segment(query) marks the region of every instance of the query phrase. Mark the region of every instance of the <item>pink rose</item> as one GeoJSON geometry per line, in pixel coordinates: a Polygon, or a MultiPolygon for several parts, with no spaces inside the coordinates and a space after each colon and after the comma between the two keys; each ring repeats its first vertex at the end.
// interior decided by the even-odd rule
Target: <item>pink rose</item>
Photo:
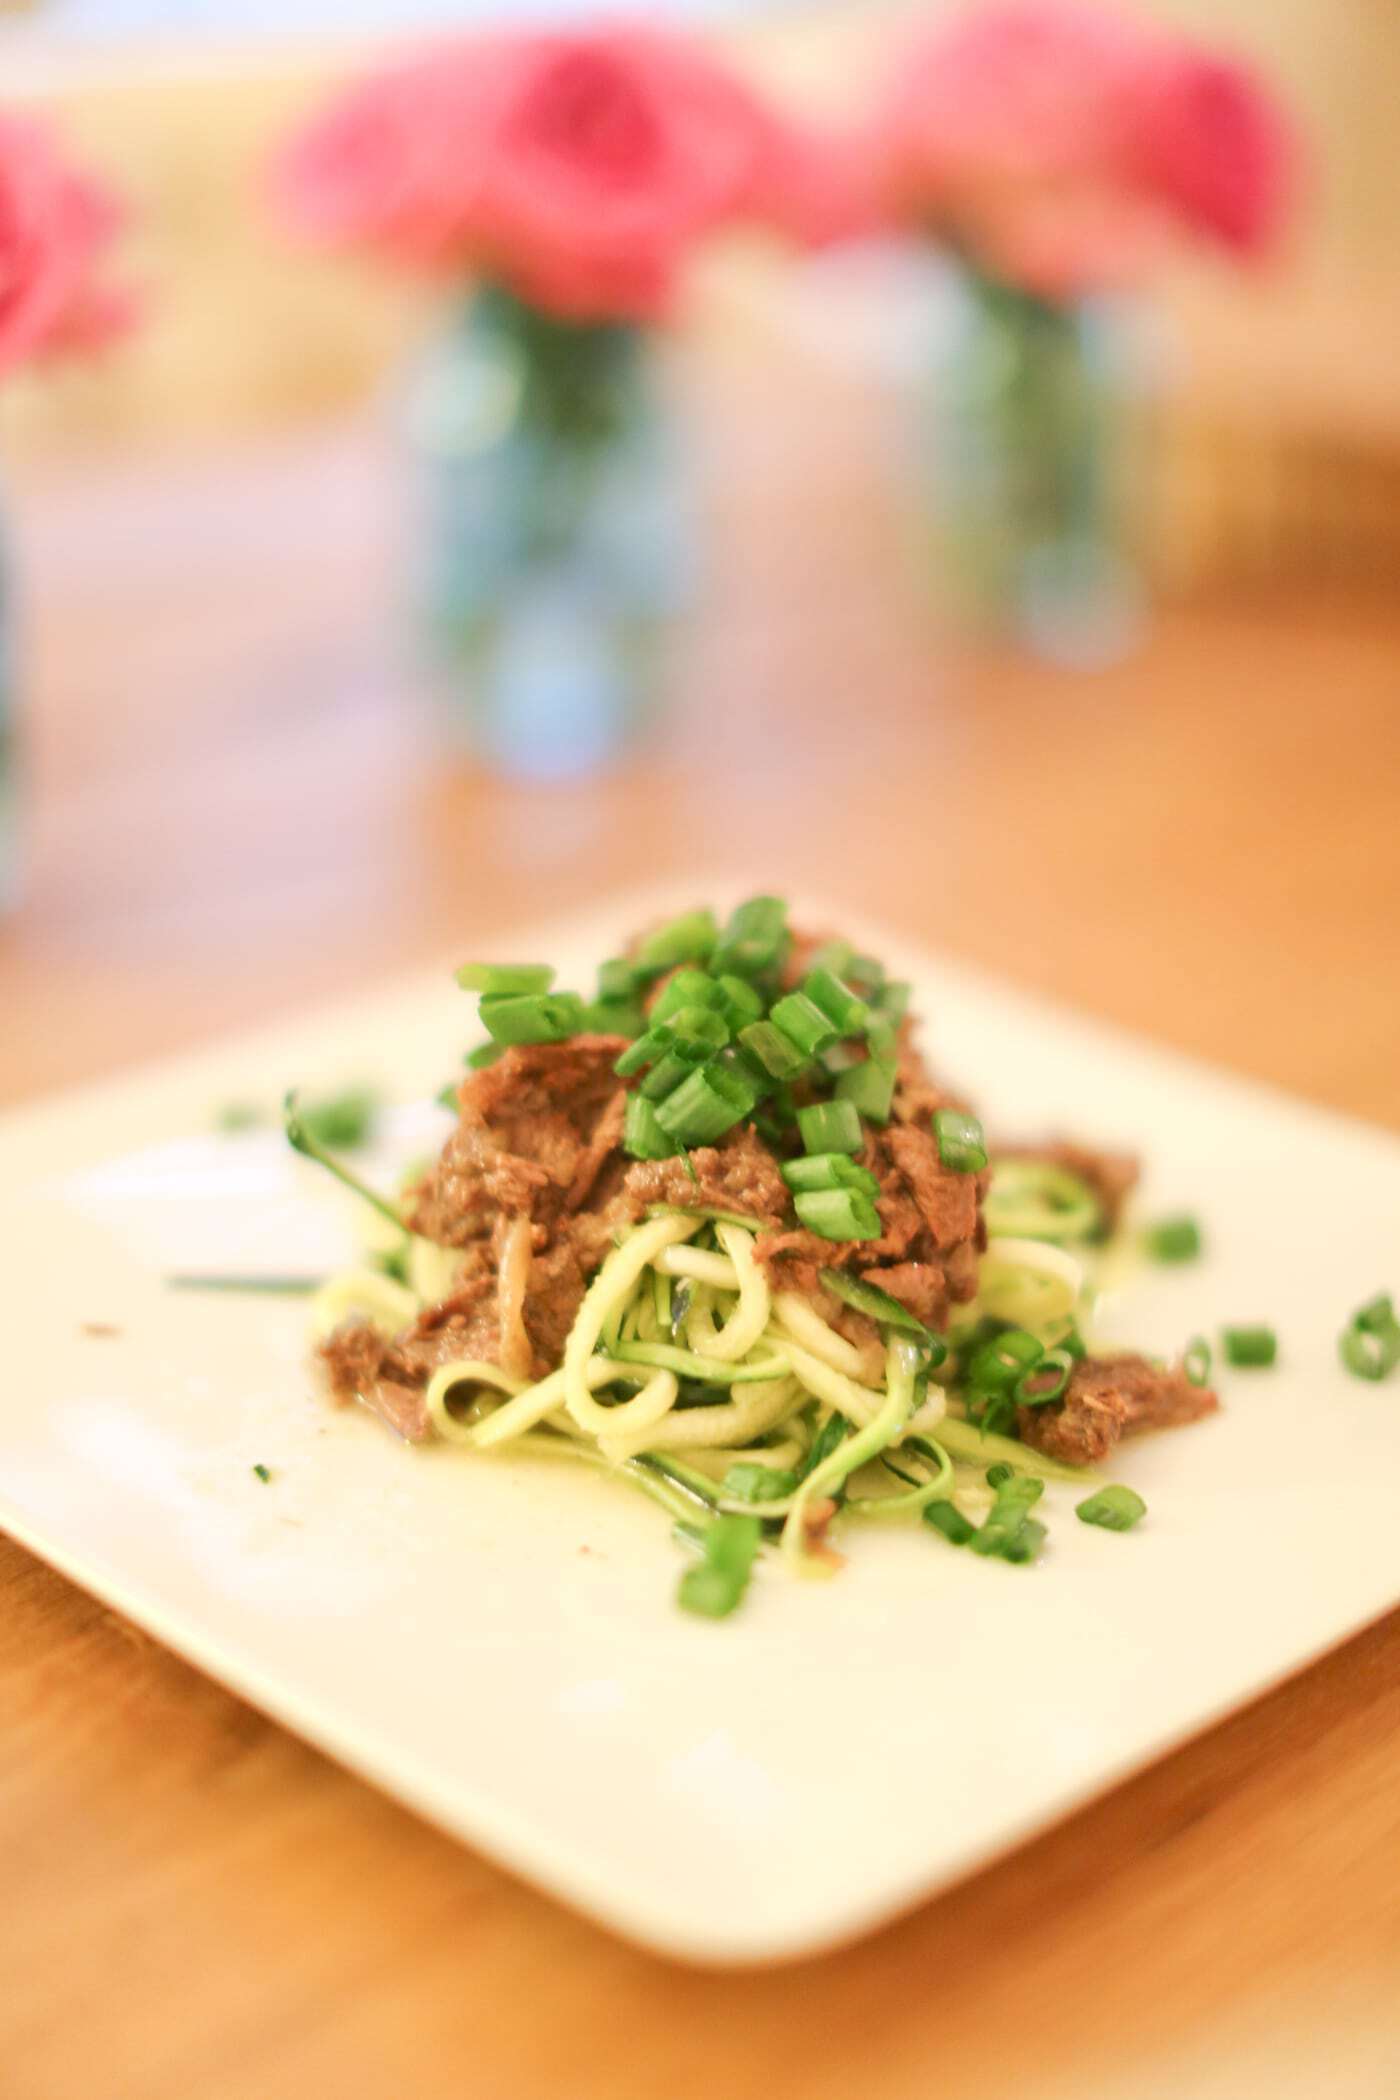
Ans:
{"type": "Polygon", "coordinates": [[[937,232],[995,275],[1050,299],[1066,299],[1142,276],[1180,230],[1204,234],[1243,252],[1256,250],[1279,225],[1291,144],[1283,119],[1250,76],[1146,25],[1074,5],[1026,3],[985,11],[939,28],[908,54],[879,116],[873,145],[878,181],[890,215],[937,232]]]}
{"type": "Polygon", "coordinates": [[[345,96],[294,142],[280,170],[281,197],[301,228],[323,239],[369,246],[399,264],[453,274],[473,269],[506,284],[529,303],[570,318],[652,319],[667,310],[683,258],[699,237],[727,220],[764,219],[804,238],[840,230],[847,208],[836,158],[827,163],[817,142],[781,121],[749,89],[694,44],[644,27],[591,31],[521,31],[456,42],[371,78],[345,96]]]}
{"type": "Polygon", "coordinates": [[[110,194],[94,180],[70,167],[61,157],[46,130],[30,119],[0,116],[0,371],[7,371],[33,357],[94,347],[126,325],[132,312],[127,298],[99,281],[99,272],[122,215],[110,194]]]}

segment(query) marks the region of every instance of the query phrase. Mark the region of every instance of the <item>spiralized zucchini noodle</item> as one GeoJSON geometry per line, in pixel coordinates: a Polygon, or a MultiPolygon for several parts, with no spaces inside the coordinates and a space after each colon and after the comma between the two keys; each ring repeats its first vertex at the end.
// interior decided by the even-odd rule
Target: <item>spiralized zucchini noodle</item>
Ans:
{"type": "MultiPolygon", "coordinates": [[[[587,1290],[556,1369],[534,1380],[493,1361],[467,1357],[442,1363],[425,1388],[427,1416],[440,1439],[462,1453],[558,1458],[595,1467],[647,1492],[683,1525],[724,1516],[758,1520],[775,1531],[785,1563],[803,1573],[828,1574],[840,1561],[825,1541],[831,1519],[915,1518],[938,1498],[955,1497],[979,1511],[990,1501],[985,1468],[999,1462],[1034,1480],[1095,1478],[973,1423],[939,1378],[947,1375],[941,1342],[887,1326],[874,1376],[870,1351],[840,1332],[810,1298],[771,1286],[754,1252],[757,1228],[669,1210],[632,1227],[606,1257],[587,1290]]],[[[989,1321],[1027,1328],[1048,1344],[1061,1339],[1081,1314],[1085,1278],[1077,1260],[1055,1244],[1010,1237],[991,1241],[982,1266],[982,1294],[967,1314],[969,1331],[989,1321]]],[[[332,1277],[312,1300],[312,1328],[319,1338],[354,1317],[392,1337],[451,1288],[452,1250],[431,1248],[407,1260],[408,1284],[363,1267],[332,1277]]]]}

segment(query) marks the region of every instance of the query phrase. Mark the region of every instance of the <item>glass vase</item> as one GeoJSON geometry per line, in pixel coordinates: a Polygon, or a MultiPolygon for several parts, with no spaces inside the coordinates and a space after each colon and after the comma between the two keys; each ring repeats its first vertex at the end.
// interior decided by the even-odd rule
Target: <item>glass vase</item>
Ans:
{"type": "Polygon", "coordinates": [[[1118,659],[1135,645],[1144,623],[1144,594],[1135,560],[1132,468],[1133,394],[1126,316],[1110,302],[1086,300],[1060,307],[967,270],[960,274],[947,308],[932,416],[931,506],[939,566],[958,611],[981,629],[1012,636],[1052,661],[1097,666],[1118,659]]]}
{"type": "Polygon", "coordinates": [[[409,431],[418,466],[419,611],[451,737],[480,761],[508,774],[536,778],[579,776],[620,754],[648,724],[656,705],[667,625],[687,595],[688,535],[675,445],[645,335],[628,325],[562,323],[497,290],[487,288],[465,304],[422,363],[411,388],[409,431]]]}

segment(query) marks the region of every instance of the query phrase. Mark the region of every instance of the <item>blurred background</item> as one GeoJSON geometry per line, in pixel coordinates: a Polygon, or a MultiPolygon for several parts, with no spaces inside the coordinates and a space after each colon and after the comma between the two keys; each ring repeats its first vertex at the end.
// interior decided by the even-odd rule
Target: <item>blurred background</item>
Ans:
{"type": "MultiPolygon", "coordinates": [[[[862,234],[816,249],[728,229],[688,257],[675,313],[645,336],[651,395],[620,412],[647,458],[607,515],[652,554],[646,636],[625,635],[620,664],[555,603],[488,666],[474,637],[448,667],[423,646],[425,576],[453,533],[450,589],[475,591],[503,487],[466,486],[460,456],[497,384],[443,349],[462,307],[456,289],[300,238],[272,206],[269,168],[332,93],[433,31],[585,18],[585,10],[376,0],[40,0],[2,10],[7,106],[44,111],[71,153],[125,199],[120,265],[142,303],[139,324],[97,356],[14,371],[3,392],[21,882],[0,928],[1,1089],[11,1099],[466,946],[529,910],[686,869],[843,896],[992,967],[1370,1114],[1400,1115],[1392,1078],[1356,1049],[1395,1037],[1393,902],[1400,889],[1400,252],[1396,243],[1400,21],[1384,0],[1240,0],[1224,26],[1206,0],[1162,0],[1113,15],[1218,43],[1252,66],[1298,131],[1300,172],[1280,240],[1245,268],[1183,240],[1153,265],[1148,295],[1091,303],[1090,404],[1112,402],[1109,471],[1127,506],[1076,526],[1026,604],[992,620],[955,588],[959,558],[1015,526],[946,501],[993,470],[968,454],[991,352],[967,360],[956,268],[927,240],[862,234]],[[598,716],[597,688],[632,681],[621,709],[598,716]]],[[[646,20],[691,31],[786,115],[838,135],[878,99],[904,38],[968,10],[867,1],[711,6],[674,2],[646,20]]],[[[1069,466],[1077,492],[1105,468],[1081,431],[1069,466]]],[[[1042,421],[997,439],[1013,462],[1049,439],[1042,421]]]]}

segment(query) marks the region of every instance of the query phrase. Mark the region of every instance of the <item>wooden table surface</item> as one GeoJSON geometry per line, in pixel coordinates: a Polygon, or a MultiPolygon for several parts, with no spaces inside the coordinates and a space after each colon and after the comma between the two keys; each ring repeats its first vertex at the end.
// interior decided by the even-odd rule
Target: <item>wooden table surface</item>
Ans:
{"type": "MultiPolygon", "coordinates": [[[[32,475],[16,496],[28,585],[34,805],[29,899],[0,935],[0,1096],[12,1100],[287,1009],[458,946],[541,906],[692,867],[797,890],[806,882],[1062,998],[1360,1115],[1400,1125],[1400,610],[1308,598],[1169,614],[1138,661],[1094,680],[950,649],[930,628],[903,564],[899,520],[875,473],[880,431],[853,395],[781,400],[738,356],[698,407],[711,560],[705,607],[679,652],[675,713],[631,764],[589,788],[519,789],[443,763],[393,637],[391,463],[368,427],[300,437],[236,456],[32,475]]],[[[997,1866],[846,1953],[764,1974],[688,1972],[621,1945],[440,1836],[217,1688],[14,1547],[0,1543],[0,2091],[10,2100],[278,2100],[284,2096],[617,2100],[894,2098],[1002,2086],[1038,2095],[1394,2094],[1400,2075],[1400,1615],[997,1866]]]]}

